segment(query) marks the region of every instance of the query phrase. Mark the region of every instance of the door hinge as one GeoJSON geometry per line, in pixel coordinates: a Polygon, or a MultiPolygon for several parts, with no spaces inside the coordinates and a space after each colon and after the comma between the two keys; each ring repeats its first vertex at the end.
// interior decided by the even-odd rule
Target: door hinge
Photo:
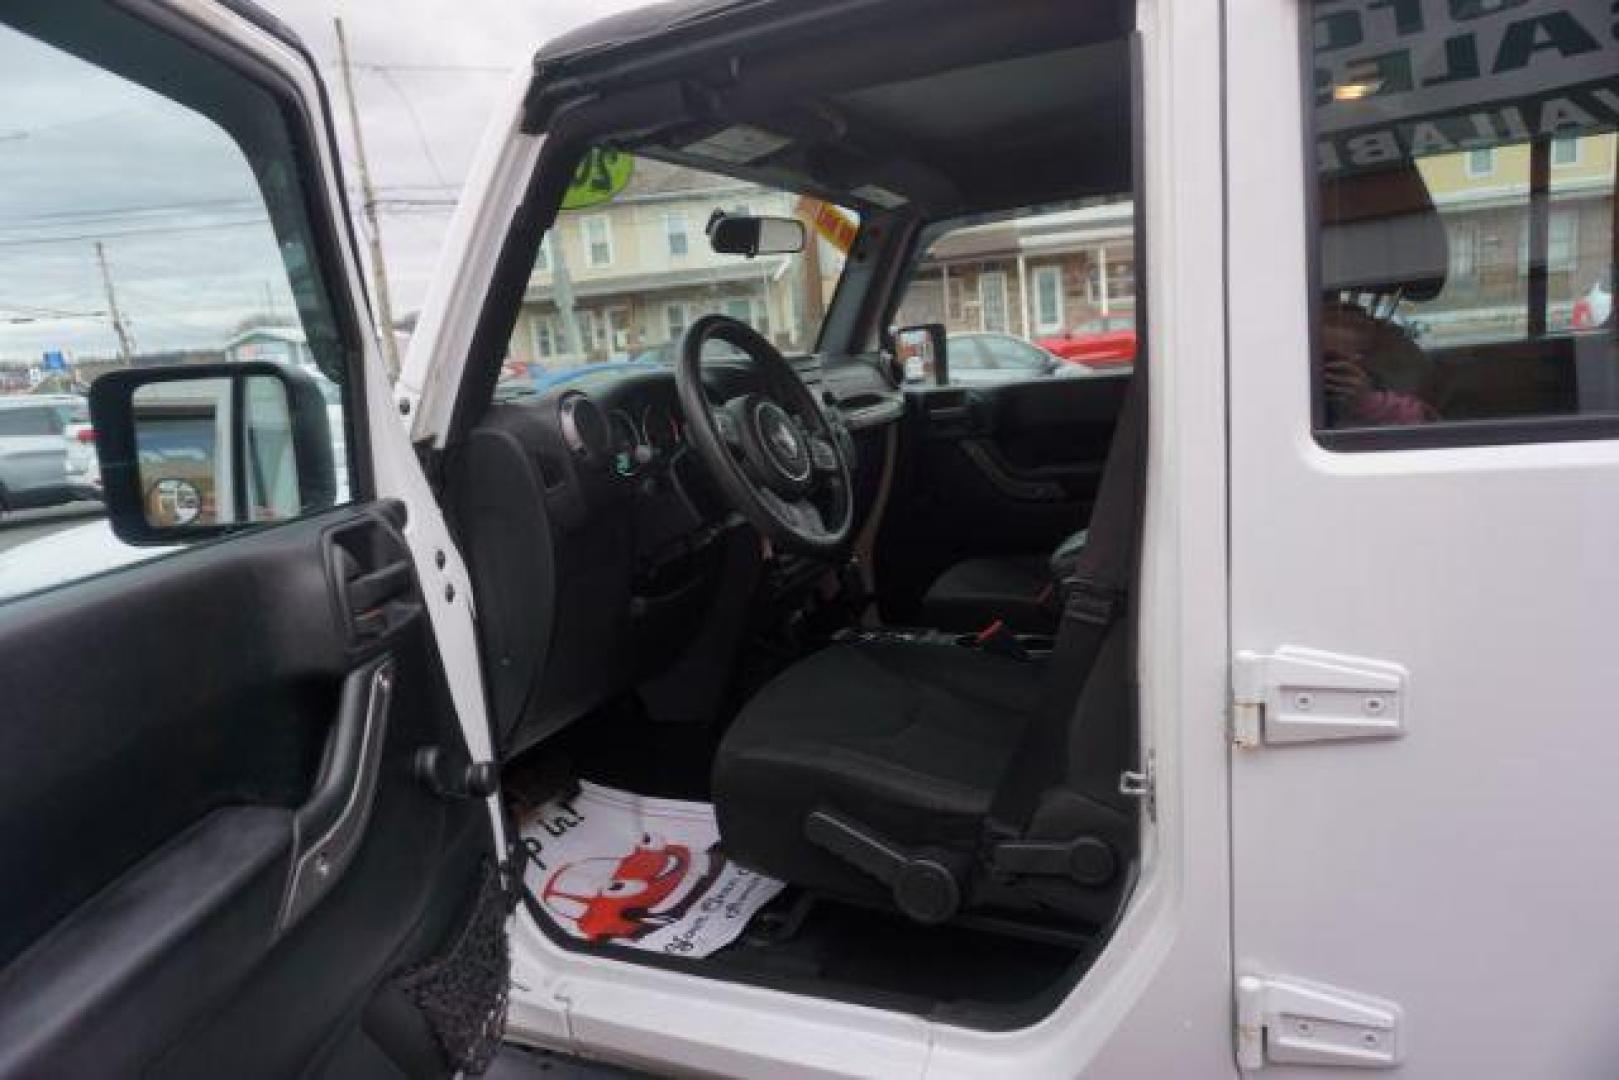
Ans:
{"type": "Polygon", "coordinates": [[[1313,649],[1285,646],[1270,653],[1239,651],[1233,659],[1230,731],[1233,744],[1242,748],[1337,740],[1387,739],[1405,734],[1408,672],[1400,665],[1384,661],[1341,655],[1313,649]]]}
{"type": "Polygon", "coordinates": [[[1236,1054],[1239,1068],[1246,1072],[1277,1064],[1332,1066],[1363,1069],[1391,1069],[1400,1064],[1402,1009],[1393,1002],[1300,979],[1248,974],[1239,977],[1236,984],[1236,1054]]]}
{"type": "Polygon", "coordinates": [[[1143,770],[1128,770],[1120,774],[1119,788],[1120,794],[1141,799],[1149,820],[1156,820],[1156,797],[1155,754],[1151,749],[1145,753],[1143,770]]]}

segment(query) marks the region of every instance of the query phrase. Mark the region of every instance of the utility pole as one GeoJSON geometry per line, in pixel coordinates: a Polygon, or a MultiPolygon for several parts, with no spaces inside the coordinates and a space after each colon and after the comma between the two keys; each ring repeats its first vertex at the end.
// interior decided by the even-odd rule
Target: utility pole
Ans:
{"type": "Polygon", "coordinates": [[[392,307],[384,263],[376,197],[369,175],[346,38],[341,18],[333,17],[339,52],[340,64],[354,138],[357,168],[362,192],[362,207],[369,229],[369,241],[384,359],[391,379],[397,379],[400,366],[393,325],[392,307]]]}
{"type": "Polygon", "coordinates": [[[107,262],[103,243],[97,240],[94,245],[97,260],[105,291],[111,324],[118,341],[121,360],[127,367],[133,364],[134,347],[132,339],[117,303],[112,276],[107,262]]]}
{"type": "Polygon", "coordinates": [[[585,347],[576,309],[570,271],[566,261],[564,240],[558,222],[553,226],[552,237],[555,242],[551,244],[552,284],[553,299],[558,311],[562,326],[562,334],[567,352],[578,359],[585,356],[585,347]]]}

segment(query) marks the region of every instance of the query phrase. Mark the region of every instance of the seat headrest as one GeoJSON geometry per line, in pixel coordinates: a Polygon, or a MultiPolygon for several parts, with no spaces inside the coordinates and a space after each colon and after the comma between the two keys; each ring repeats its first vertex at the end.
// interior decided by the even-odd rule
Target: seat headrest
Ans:
{"type": "Polygon", "coordinates": [[[1448,272],[1449,254],[1447,233],[1423,177],[1413,161],[1403,161],[1388,168],[1323,177],[1320,189],[1321,265],[1323,293],[1359,292],[1385,295],[1397,293],[1414,300],[1431,300],[1443,290],[1448,272]]]}

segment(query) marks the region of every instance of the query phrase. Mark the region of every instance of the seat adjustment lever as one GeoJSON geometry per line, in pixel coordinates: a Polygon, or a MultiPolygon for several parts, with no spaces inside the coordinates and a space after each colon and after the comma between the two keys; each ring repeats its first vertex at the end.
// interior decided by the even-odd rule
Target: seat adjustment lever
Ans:
{"type": "Polygon", "coordinates": [[[947,921],[961,908],[961,869],[948,866],[945,861],[932,855],[908,851],[862,826],[825,811],[815,810],[805,820],[805,836],[809,841],[873,877],[888,887],[899,910],[919,923],[935,924],[947,921]]]}
{"type": "Polygon", "coordinates": [[[992,865],[996,872],[1012,876],[1027,875],[1066,877],[1083,886],[1101,886],[1111,882],[1116,872],[1117,864],[1111,846],[1095,836],[1080,836],[1068,841],[1006,841],[994,846],[992,853],[992,865]]]}

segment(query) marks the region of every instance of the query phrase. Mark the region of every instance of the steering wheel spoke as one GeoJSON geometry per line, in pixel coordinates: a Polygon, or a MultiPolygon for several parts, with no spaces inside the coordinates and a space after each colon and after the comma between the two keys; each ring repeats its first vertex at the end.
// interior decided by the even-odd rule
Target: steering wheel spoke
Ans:
{"type": "Polygon", "coordinates": [[[740,423],[729,407],[722,406],[711,410],[715,429],[726,446],[734,451],[740,451],[744,447],[740,423]]]}
{"type": "Polygon", "coordinates": [[[815,472],[823,476],[837,476],[841,470],[840,459],[836,449],[830,440],[818,435],[810,435],[808,439],[810,454],[815,472]]]}

